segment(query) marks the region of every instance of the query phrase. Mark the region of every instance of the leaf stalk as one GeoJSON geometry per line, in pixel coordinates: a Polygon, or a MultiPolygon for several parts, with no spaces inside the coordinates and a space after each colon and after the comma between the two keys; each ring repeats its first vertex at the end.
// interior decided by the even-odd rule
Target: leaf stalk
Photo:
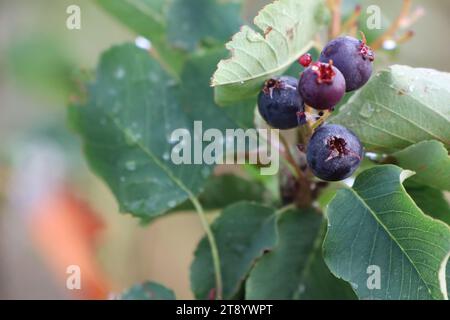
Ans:
{"type": "Polygon", "coordinates": [[[202,206],[197,197],[193,195],[189,195],[190,200],[194,206],[200,219],[203,228],[206,234],[210,247],[212,257],[215,276],[215,281],[216,285],[215,292],[216,290],[215,300],[223,300],[223,289],[221,269],[221,265],[219,253],[216,241],[213,233],[202,206]]]}

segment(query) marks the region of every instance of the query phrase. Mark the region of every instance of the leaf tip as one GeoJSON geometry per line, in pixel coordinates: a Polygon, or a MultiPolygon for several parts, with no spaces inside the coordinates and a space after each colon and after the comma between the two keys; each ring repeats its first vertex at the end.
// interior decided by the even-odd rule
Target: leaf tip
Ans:
{"type": "Polygon", "coordinates": [[[412,176],[416,174],[416,172],[409,170],[402,170],[400,174],[400,182],[403,184],[404,181],[412,176]]]}

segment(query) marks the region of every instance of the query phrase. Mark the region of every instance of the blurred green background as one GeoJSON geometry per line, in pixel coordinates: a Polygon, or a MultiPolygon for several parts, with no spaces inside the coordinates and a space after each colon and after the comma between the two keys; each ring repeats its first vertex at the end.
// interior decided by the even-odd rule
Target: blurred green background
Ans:
{"type": "MultiPolygon", "coordinates": [[[[189,288],[189,266],[194,248],[202,235],[202,229],[195,215],[183,214],[172,215],[143,228],[130,216],[119,214],[116,203],[108,189],[87,170],[77,139],[66,125],[66,106],[77,85],[73,81],[80,72],[93,69],[101,53],[112,45],[134,40],[137,36],[121,25],[95,5],[94,1],[82,0],[0,0],[0,234],[0,299],[22,299],[73,298],[72,293],[66,290],[64,277],[57,276],[45,248],[35,243],[30,226],[30,206],[36,205],[36,198],[50,186],[63,187],[69,185],[74,194],[92,207],[104,224],[94,247],[100,274],[107,279],[110,290],[116,293],[131,285],[148,279],[158,281],[174,289],[178,298],[192,298],[189,288]],[[74,3],[81,8],[81,30],[67,30],[66,25],[66,8],[74,3]],[[42,156],[42,150],[51,150],[42,156]]],[[[413,1],[414,6],[422,6],[426,13],[413,27],[416,35],[393,54],[383,57],[377,67],[393,63],[450,71],[450,47],[448,43],[448,31],[450,27],[450,0],[413,1]]],[[[399,10],[402,1],[362,1],[363,9],[372,4],[380,5],[384,16],[392,20],[399,10]]],[[[243,15],[249,19],[267,0],[250,0],[245,3],[243,15]]]]}

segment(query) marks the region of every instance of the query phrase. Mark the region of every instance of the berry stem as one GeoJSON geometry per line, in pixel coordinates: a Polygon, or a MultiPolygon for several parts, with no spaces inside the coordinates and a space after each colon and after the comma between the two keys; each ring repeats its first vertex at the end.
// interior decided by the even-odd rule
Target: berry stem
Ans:
{"type": "Polygon", "coordinates": [[[385,40],[391,39],[399,28],[400,28],[402,22],[409,14],[411,6],[411,0],[403,0],[403,2],[401,10],[395,21],[392,23],[388,30],[375,40],[373,44],[371,46],[373,50],[377,50],[381,48],[385,40]]]}
{"type": "Polygon", "coordinates": [[[325,122],[332,114],[332,112],[328,110],[326,111],[325,111],[323,116],[321,118],[311,125],[311,129],[314,130],[325,122]]]}
{"type": "Polygon", "coordinates": [[[312,134],[312,131],[310,125],[305,125],[301,127],[300,126],[298,133],[298,143],[302,145],[306,146],[312,134]]]}
{"type": "Polygon", "coordinates": [[[216,241],[209,224],[202,206],[200,202],[198,201],[197,197],[191,194],[189,196],[190,200],[194,206],[200,219],[202,226],[206,234],[210,247],[212,257],[215,276],[215,281],[216,285],[215,290],[216,294],[215,295],[216,300],[222,300],[223,295],[222,294],[222,285],[221,264],[217,245],[216,241]]]}
{"type": "MultiPolygon", "coordinates": [[[[287,159],[288,157],[286,153],[287,152],[283,152],[283,157],[279,158],[282,162],[297,179],[298,177],[298,175],[295,168],[296,166],[294,165],[287,159]]],[[[280,146],[275,145],[272,140],[273,139],[268,139],[263,135],[259,135],[259,138],[263,139],[268,143],[270,144],[271,148],[276,148],[277,151],[281,153],[280,146]]],[[[270,127],[270,130],[279,130],[277,129],[270,127]]],[[[279,134],[280,137],[282,137],[282,134],[279,134]]],[[[256,139],[257,137],[258,136],[253,137],[256,139]]],[[[286,148],[285,144],[284,147],[285,148],[286,148]]]]}
{"type": "Polygon", "coordinates": [[[280,136],[280,141],[282,144],[285,150],[285,153],[286,159],[293,168],[295,171],[296,178],[299,180],[304,178],[304,174],[303,173],[300,169],[297,163],[292,155],[291,150],[290,152],[289,144],[285,138],[281,133],[280,136]]]}
{"type": "MultiPolygon", "coordinates": [[[[314,198],[312,187],[311,176],[311,171],[307,167],[303,172],[300,168],[298,164],[297,166],[302,174],[298,180],[299,188],[297,192],[296,199],[296,205],[299,207],[310,207],[314,198]]],[[[306,146],[308,143],[312,134],[312,132],[309,125],[304,125],[299,128],[298,132],[298,136],[297,140],[300,145],[306,146]]],[[[309,108],[306,105],[305,108],[309,108]]],[[[304,151],[302,151],[302,152],[304,156],[304,151]]]]}

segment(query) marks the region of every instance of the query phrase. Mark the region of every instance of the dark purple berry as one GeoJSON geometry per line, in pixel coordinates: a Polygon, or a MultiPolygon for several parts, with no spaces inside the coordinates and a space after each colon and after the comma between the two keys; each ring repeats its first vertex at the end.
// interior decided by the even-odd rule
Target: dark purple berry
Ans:
{"type": "Polygon", "coordinates": [[[331,61],[328,63],[316,62],[309,67],[301,74],[298,87],[299,87],[299,92],[303,99],[304,103],[316,109],[322,110],[333,108],[341,99],[345,93],[345,88],[346,86],[344,77],[338,69],[334,67],[331,61]]]}
{"type": "Polygon", "coordinates": [[[353,132],[342,126],[333,124],[328,124],[320,127],[315,131],[311,138],[307,147],[307,160],[308,164],[315,176],[326,181],[338,181],[350,177],[358,167],[363,156],[363,148],[361,142],[353,132]]]}
{"type": "Polygon", "coordinates": [[[297,87],[298,82],[294,77],[286,76],[282,76],[267,80],[258,97],[258,109],[263,119],[271,126],[278,129],[292,129],[307,122],[304,115],[304,104],[302,99],[298,92],[297,87]]]}
{"type": "Polygon", "coordinates": [[[353,91],[363,86],[369,79],[372,73],[372,63],[374,60],[374,54],[371,48],[366,45],[365,39],[361,40],[352,37],[347,36],[343,37],[339,37],[329,42],[323,50],[318,61],[327,62],[332,59],[334,66],[340,70],[346,81],[346,91],[353,91]]]}

